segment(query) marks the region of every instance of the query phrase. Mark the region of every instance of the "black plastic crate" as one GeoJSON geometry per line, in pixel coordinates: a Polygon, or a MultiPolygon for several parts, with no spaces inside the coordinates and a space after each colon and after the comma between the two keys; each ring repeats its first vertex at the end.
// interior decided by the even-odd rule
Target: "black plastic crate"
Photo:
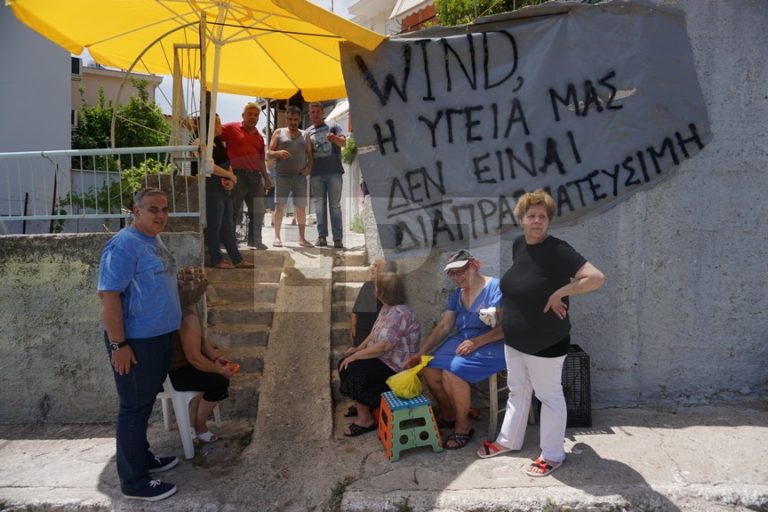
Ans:
{"type": "Polygon", "coordinates": [[[590,362],[589,356],[583,351],[579,345],[573,344],[569,348],[562,370],[562,382],[567,408],[567,427],[592,427],[591,398],[590,362]]]}

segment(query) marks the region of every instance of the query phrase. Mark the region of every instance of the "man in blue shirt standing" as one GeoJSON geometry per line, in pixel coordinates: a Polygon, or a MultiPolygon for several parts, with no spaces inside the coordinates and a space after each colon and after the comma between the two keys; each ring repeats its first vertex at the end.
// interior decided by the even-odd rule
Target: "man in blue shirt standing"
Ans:
{"type": "Polygon", "coordinates": [[[165,228],[168,221],[168,201],[165,193],[156,188],[145,188],[134,195],[133,222],[108,241],[102,252],[99,271],[98,294],[101,304],[101,317],[105,332],[105,342],[112,366],[119,400],[116,439],[116,464],[123,495],[128,498],[155,501],[169,497],[177,491],[173,484],[151,479],[149,474],[165,471],[179,464],[177,457],[157,457],[149,449],[146,434],[149,417],[170,365],[172,333],[180,328],[181,315],[175,261],[158,236],[165,228]]]}
{"type": "Polygon", "coordinates": [[[309,116],[312,126],[308,128],[306,132],[311,141],[312,150],[311,189],[317,216],[318,241],[315,245],[319,247],[327,247],[328,225],[328,211],[330,211],[330,218],[334,248],[343,249],[343,229],[341,208],[342,178],[344,171],[341,160],[341,154],[340,149],[346,145],[346,138],[340,126],[332,122],[326,124],[323,106],[319,103],[311,103],[309,109],[309,116]]]}

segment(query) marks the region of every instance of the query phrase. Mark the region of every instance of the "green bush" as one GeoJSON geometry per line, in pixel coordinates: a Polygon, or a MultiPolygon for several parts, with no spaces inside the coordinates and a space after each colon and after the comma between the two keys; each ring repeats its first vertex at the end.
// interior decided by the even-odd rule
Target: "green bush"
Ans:
{"type": "Polygon", "coordinates": [[[341,150],[341,154],[343,162],[347,164],[351,164],[355,159],[357,155],[358,148],[354,136],[351,132],[347,138],[346,145],[341,150]]]}

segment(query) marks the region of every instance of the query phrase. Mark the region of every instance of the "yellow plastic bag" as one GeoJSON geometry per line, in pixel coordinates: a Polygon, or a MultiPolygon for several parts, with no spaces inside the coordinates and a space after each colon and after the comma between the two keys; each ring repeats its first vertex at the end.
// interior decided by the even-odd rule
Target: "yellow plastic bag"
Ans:
{"type": "Polygon", "coordinates": [[[414,398],[421,394],[422,386],[418,374],[433,358],[433,356],[422,355],[420,363],[413,367],[402,371],[388,378],[386,382],[394,393],[398,398],[409,399],[414,398]]]}

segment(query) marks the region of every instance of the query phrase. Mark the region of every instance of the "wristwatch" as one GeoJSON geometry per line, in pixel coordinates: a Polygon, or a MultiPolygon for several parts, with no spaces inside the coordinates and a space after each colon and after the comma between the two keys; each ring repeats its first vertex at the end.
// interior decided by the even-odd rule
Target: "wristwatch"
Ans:
{"type": "Polygon", "coordinates": [[[113,352],[117,351],[124,346],[128,345],[127,341],[115,342],[110,341],[110,348],[113,352]]]}

